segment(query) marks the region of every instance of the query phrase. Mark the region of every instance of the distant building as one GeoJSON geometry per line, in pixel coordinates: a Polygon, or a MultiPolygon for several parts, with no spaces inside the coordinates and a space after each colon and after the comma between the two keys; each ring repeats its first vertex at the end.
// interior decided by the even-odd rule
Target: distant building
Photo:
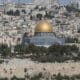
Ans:
{"type": "Polygon", "coordinates": [[[80,0],[71,0],[71,3],[75,5],[74,6],[79,8],[80,10],[80,0]]]}
{"type": "Polygon", "coordinates": [[[77,3],[79,7],[80,10],[80,0],[75,0],[75,3],[77,3]]]}
{"type": "Polygon", "coordinates": [[[45,0],[47,1],[43,0],[33,0],[34,5],[36,5],[49,8],[54,5],[59,5],[58,2],[58,0],[45,0]]]}

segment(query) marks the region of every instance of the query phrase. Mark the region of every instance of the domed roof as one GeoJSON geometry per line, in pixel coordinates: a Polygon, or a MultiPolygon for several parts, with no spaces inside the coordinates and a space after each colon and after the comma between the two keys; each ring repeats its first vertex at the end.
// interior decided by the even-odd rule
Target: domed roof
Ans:
{"type": "Polygon", "coordinates": [[[35,32],[53,32],[53,29],[51,25],[48,21],[44,20],[40,21],[37,25],[35,29],[35,32]]]}

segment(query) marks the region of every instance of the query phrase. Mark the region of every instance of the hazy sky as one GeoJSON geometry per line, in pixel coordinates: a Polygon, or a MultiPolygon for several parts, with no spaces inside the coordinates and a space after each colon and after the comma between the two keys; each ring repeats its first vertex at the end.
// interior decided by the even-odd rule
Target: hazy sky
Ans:
{"type": "MultiPolygon", "coordinates": [[[[33,0],[12,0],[10,1],[17,2],[17,1],[25,3],[26,2],[31,2],[33,0]]],[[[60,0],[58,1],[62,4],[67,4],[71,1],[69,0],[60,0]]],[[[0,0],[0,3],[4,2],[2,1],[4,0],[0,0]]],[[[11,0],[7,0],[9,1],[11,0]]]]}
{"type": "Polygon", "coordinates": [[[71,0],[60,0],[58,1],[62,4],[69,4],[71,0]]]}

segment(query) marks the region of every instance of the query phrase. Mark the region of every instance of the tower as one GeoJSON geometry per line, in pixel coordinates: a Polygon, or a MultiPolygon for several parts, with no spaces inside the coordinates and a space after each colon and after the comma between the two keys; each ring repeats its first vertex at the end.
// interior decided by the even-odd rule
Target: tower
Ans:
{"type": "Polygon", "coordinates": [[[75,1],[78,5],[79,10],[80,8],[80,0],[76,0],[75,1]]]}

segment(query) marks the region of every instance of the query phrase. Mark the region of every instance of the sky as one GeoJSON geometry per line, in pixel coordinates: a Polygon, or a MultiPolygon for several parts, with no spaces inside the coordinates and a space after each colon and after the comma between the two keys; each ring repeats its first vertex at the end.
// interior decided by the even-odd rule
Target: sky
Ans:
{"type": "MultiPolygon", "coordinates": [[[[12,0],[10,1],[16,2],[20,1],[18,2],[23,2],[26,3],[24,2],[28,3],[32,1],[33,0],[12,0]]],[[[66,4],[67,4],[72,0],[59,0],[60,4],[63,4],[61,5],[66,4]]],[[[0,3],[4,2],[2,1],[4,0],[0,0],[0,3]]],[[[9,1],[11,0],[8,0],[9,1]]],[[[6,0],[5,0],[5,1],[6,1],[6,0]]]]}
{"type": "Polygon", "coordinates": [[[59,0],[60,4],[64,5],[65,4],[69,4],[71,0],[59,0]]]}

